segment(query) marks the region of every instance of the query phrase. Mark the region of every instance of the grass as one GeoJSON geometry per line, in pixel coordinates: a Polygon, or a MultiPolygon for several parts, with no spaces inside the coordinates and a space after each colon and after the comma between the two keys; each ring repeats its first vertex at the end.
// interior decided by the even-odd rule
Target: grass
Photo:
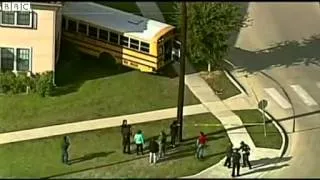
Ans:
{"type": "Polygon", "coordinates": [[[212,72],[208,77],[208,73],[204,73],[201,75],[202,77],[215,92],[217,92],[216,95],[222,100],[232,97],[241,93],[239,89],[230,81],[224,72],[220,71],[216,73],[214,72],[212,72]]]}
{"type": "MultiPolygon", "coordinates": [[[[136,156],[135,154],[129,155],[122,155],[120,131],[119,127],[109,128],[101,130],[70,134],[71,144],[70,155],[71,159],[80,159],[77,163],[67,166],[61,163],[61,149],[62,137],[59,136],[36,140],[0,145],[0,155],[2,159],[0,162],[0,176],[14,178],[42,178],[46,177],[65,178],[117,178],[121,177],[126,178],[153,178],[158,177],[169,178],[185,176],[194,174],[220,161],[224,156],[224,152],[229,142],[227,135],[222,126],[218,127],[202,127],[194,126],[195,123],[220,123],[215,117],[208,113],[201,114],[185,117],[184,130],[184,137],[185,141],[174,150],[168,148],[168,153],[165,159],[154,166],[149,165],[147,157],[136,156]],[[208,134],[209,140],[205,159],[201,161],[196,160],[194,156],[195,142],[200,130],[208,134]]],[[[167,119],[151,122],[132,125],[134,131],[141,129],[147,139],[158,135],[160,130],[164,129],[168,134],[169,126],[173,119],[167,119]]]]}
{"type": "MultiPolygon", "coordinates": [[[[282,144],[282,138],[280,133],[270,120],[266,124],[266,129],[267,135],[265,138],[264,133],[264,129],[262,125],[248,126],[246,128],[256,146],[262,148],[267,148],[280,149],[282,144]]],[[[263,123],[263,120],[261,112],[257,110],[240,110],[238,111],[234,111],[234,113],[238,115],[244,123],[263,123]]]]}
{"type": "Polygon", "coordinates": [[[141,15],[140,9],[139,8],[136,4],[135,2],[117,2],[101,1],[100,1],[95,2],[103,5],[108,6],[112,8],[121,10],[127,12],[132,13],[137,15],[141,15]]]}
{"type": "MultiPolygon", "coordinates": [[[[1,125],[0,132],[6,132],[40,127],[59,124],[115,116],[143,112],[167,108],[176,107],[178,96],[178,77],[172,78],[165,76],[144,73],[126,68],[122,66],[117,67],[108,65],[108,60],[100,60],[84,54],[76,55],[75,51],[71,51],[69,46],[64,46],[59,63],[56,68],[56,81],[59,87],[53,97],[43,98],[36,95],[26,95],[0,96],[0,121],[1,125]]],[[[199,104],[199,100],[186,87],[185,98],[185,105],[199,104]]]]}
{"type": "Polygon", "coordinates": [[[157,4],[162,13],[167,24],[171,24],[173,25],[175,24],[174,15],[176,13],[180,13],[175,11],[178,11],[174,8],[175,6],[174,2],[157,2],[157,4]]]}

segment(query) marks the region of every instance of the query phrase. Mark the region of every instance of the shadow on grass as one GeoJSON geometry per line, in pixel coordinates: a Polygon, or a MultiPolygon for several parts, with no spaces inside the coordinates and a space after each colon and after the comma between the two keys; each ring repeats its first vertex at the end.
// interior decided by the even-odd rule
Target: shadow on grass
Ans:
{"type": "Polygon", "coordinates": [[[56,65],[55,78],[55,82],[57,87],[53,93],[53,96],[58,96],[67,94],[78,91],[78,90],[86,81],[101,78],[113,76],[131,71],[131,69],[121,65],[115,63],[115,59],[110,55],[103,53],[99,59],[95,57],[81,52],[75,48],[75,45],[67,41],[63,41],[61,45],[61,53],[59,61],[56,65]]]}
{"type": "Polygon", "coordinates": [[[79,163],[85,161],[91,160],[95,158],[104,157],[108,156],[109,155],[115,153],[115,151],[111,151],[109,152],[104,152],[92,153],[79,158],[77,158],[70,160],[70,163],[73,164],[79,163]]]}
{"type": "Polygon", "coordinates": [[[147,155],[143,155],[143,156],[136,157],[134,158],[121,161],[113,162],[108,164],[97,166],[92,167],[78,170],[72,171],[67,172],[53,175],[41,178],[39,179],[45,179],[56,178],[62,176],[78,173],[91,170],[107,167],[120,164],[126,163],[137,160],[142,159],[147,157],[147,155]]]}

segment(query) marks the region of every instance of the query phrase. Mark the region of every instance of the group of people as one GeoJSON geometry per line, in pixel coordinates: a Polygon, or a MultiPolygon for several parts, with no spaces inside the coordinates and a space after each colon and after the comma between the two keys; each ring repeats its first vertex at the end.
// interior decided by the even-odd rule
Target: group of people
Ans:
{"type": "MultiPolygon", "coordinates": [[[[131,154],[130,148],[131,146],[131,137],[134,136],[133,137],[133,140],[136,146],[136,152],[138,156],[141,152],[141,155],[143,155],[145,142],[145,138],[141,130],[137,130],[136,134],[133,136],[132,132],[131,124],[130,126],[127,122],[127,120],[123,120],[121,127],[122,142],[123,148],[123,153],[131,154]]],[[[158,138],[154,137],[151,138],[149,145],[150,154],[149,155],[149,159],[150,163],[156,163],[159,159],[164,157],[166,152],[167,139],[167,135],[164,130],[162,130],[158,138]]],[[[175,121],[170,125],[171,145],[174,149],[176,141],[176,140],[178,132],[178,127],[179,125],[177,121],[175,121]]]]}
{"type": "Polygon", "coordinates": [[[226,160],[224,164],[224,166],[226,166],[230,169],[232,165],[232,172],[231,176],[233,177],[236,176],[240,176],[240,163],[241,155],[239,151],[241,151],[242,155],[242,166],[243,168],[247,166],[247,164],[250,170],[252,168],[251,164],[249,160],[250,152],[250,148],[247,144],[242,141],[240,144],[240,148],[233,148],[233,146],[231,143],[228,147],[226,153],[226,160]],[[237,172],[235,176],[235,171],[237,172]]]}

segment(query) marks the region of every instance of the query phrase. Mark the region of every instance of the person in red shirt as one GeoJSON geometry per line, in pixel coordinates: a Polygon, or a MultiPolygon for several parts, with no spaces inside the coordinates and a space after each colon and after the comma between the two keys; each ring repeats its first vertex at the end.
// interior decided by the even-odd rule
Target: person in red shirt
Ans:
{"type": "Polygon", "coordinates": [[[200,132],[200,135],[198,139],[197,138],[197,143],[196,158],[199,159],[203,159],[204,157],[204,149],[206,144],[208,140],[206,135],[202,132],[200,132]]]}

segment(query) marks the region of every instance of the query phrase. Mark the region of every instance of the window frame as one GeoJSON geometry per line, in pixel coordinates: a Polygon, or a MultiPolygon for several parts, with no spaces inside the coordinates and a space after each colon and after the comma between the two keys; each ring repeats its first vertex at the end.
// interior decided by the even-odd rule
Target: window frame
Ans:
{"type": "Polygon", "coordinates": [[[111,43],[118,44],[119,46],[120,42],[120,37],[118,33],[111,31],[109,31],[109,42],[111,43]],[[112,41],[112,36],[111,38],[112,34],[117,35],[117,42],[112,41]]]}
{"type": "Polygon", "coordinates": [[[139,51],[140,47],[139,49],[140,44],[140,41],[136,39],[130,38],[130,45],[129,46],[131,49],[139,51]],[[132,44],[135,46],[137,46],[137,49],[132,47],[132,44]],[[133,41],[137,41],[137,43],[132,43],[132,40],[133,41]]]}
{"type": "Polygon", "coordinates": [[[93,26],[89,24],[88,27],[88,32],[87,32],[89,37],[91,38],[98,39],[98,31],[99,31],[98,27],[94,26],[93,26]],[[95,34],[94,32],[95,36],[94,36],[89,33],[94,31],[90,31],[90,28],[94,28],[95,30],[95,34]]]}
{"type": "Polygon", "coordinates": [[[103,42],[109,42],[110,35],[110,31],[109,31],[105,29],[101,29],[97,28],[99,29],[98,34],[99,34],[98,39],[99,40],[103,42]],[[102,40],[101,35],[102,34],[101,31],[102,31],[106,32],[107,36],[107,39],[105,39],[103,38],[102,40]]]}
{"type": "Polygon", "coordinates": [[[84,22],[81,21],[77,21],[77,32],[83,35],[88,35],[88,24],[84,22]],[[80,27],[80,25],[85,25],[85,32],[81,32],[79,31],[80,27]]]}
{"type": "Polygon", "coordinates": [[[71,32],[77,32],[77,28],[78,30],[77,25],[77,21],[72,19],[67,19],[66,30],[66,31],[71,32]],[[75,23],[75,29],[71,31],[70,30],[70,21],[71,21],[75,23]]]}
{"type": "Polygon", "coordinates": [[[32,47],[21,47],[9,46],[5,45],[0,47],[0,70],[2,71],[2,66],[1,68],[2,62],[2,56],[1,51],[2,51],[1,49],[6,48],[10,48],[14,50],[13,53],[14,51],[14,57],[13,68],[12,72],[16,73],[21,72],[26,72],[30,74],[32,71],[33,56],[31,55],[33,54],[32,47]],[[17,67],[18,63],[17,62],[18,60],[17,55],[18,49],[27,49],[29,52],[29,57],[28,57],[29,59],[28,70],[24,71],[25,70],[16,70],[18,69],[17,67]]]}
{"type": "Polygon", "coordinates": [[[30,70],[30,64],[31,58],[30,60],[31,56],[31,52],[30,48],[16,48],[15,52],[16,60],[16,69],[14,69],[18,72],[29,72],[30,70]],[[18,65],[19,57],[18,50],[27,50],[28,52],[28,69],[26,70],[18,70],[18,65]]]}
{"type": "Polygon", "coordinates": [[[6,47],[1,47],[0,50],[0,70],[1,72],[3,67],[2,66],[2,59],[3,57],[2,58],[3,52],[2,54],[2,49],[13,49],[13,69],[10,71],[14,71],[15,67],[15,48],[11,47],[10,47],[4,46],[6,47]]]}
{"type": "Polygon", "coordinates": [[[0,11],[0,24],[1,26],[10,27],[15,27],[28,28],[32,28],[33,26],[33,19],[34,21],[33,13],[35,12],[31,11],[27,13],[29,13],[30,20],[29,18],[29,24],[27,25],[19,25],[18,22],[18,13],[20,13],[16,11],[12,13],[14,13],[14,23],[12,24],[8,24],[4,23],[2,17],[3,19],[3,13],[7,13],[7,11],[0,11]]]}
{"type": "Polygon", "coordinates": [[[141,41],[140,42],[139,48],[140,46],[139,51],[140,51],[144,53],[148,53],[149,55],[150,51],[150,43],[145,42],[141,41]],[[148,49],[148,51],[145,51],[141,49],[148,49]],[[142,45],[143,43],[147,45],[147,46],[142,45]]]}
{"type": "Polygon", "coordinates": [[[120,35],[120,45],[125,47],[129,47],[129,37],[123,36],[125,35],[120,35]]]}

